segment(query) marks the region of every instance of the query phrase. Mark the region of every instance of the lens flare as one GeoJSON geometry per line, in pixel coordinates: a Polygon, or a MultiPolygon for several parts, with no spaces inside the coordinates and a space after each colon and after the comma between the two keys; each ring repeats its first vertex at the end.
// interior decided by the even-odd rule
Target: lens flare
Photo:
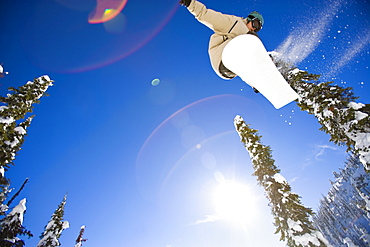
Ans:
{"type": "Polygon", "coordinates": [[[160,80],[156,78],[157,79],[153,79],[151,83],[153,87],[154,86],[157,86],[160,82],[160,80]]]}
{"type": "Polygon", "coordinates": [[[102,23],[106,22],[116,17],[122,10],[125,6],[127,2],[127,0],[97,0],[97,5],[95,9],[89,14],[88,22],[91,24],[95,24],[102,23]]]}
{"type": "MultiPolygon", "coordinates": [[[[137,156],[135,168],[136,181],[141,195],[148,200],[171,207],[179,201],[181,205],[186,201],[196,200],[188,198],[200,195],[199,188],[203,185],[205,177],[213,179],[214,169],[226,169],[239,163],[233,160],[239,155],[233,145],[240,147],[239,142],[235,141],[235,131],[229,121],[235,117],[234,112],[251,116],[264,116],[262,108],[250,99],[241,96],[225,94],[213,96],[196,101],[176,111],[161,123],[147,138],[143,144],[137,156]],[[183,196],[174,196],[174,192],[183,196]],[[232,156],[233,162],[229,160],[232,156]]],[[[159,85],[151,88],[157,89],[166,81],[162,81],[159,85]]],[[[241,148],[241,155],[245,155],[245,149],[241,148]]],[[[267,121],[261,121],[260,126],[265,125],[267,121]]]]}
{"type": "MultiPolygon", "coordinates": [[[[53,0],[44,5],[40,3],[35,5],[27,18],[31,19],[19,30],[21,47],[33,65],[44,70],[60,73],[78,73],[103,67],[128,57],[142,48],[162,30],[175,14],[180,5],[172,0],[162,0],[160,5],[156,1],[146,0],[135,1],[119,0],[98,0],[53,0]],[[112,19],[99,24],[89,24],[88,17],[90,11],[104,3],[101,9],[101,20],[113,14],[118,14],[112,19]],[[105,4],[109,2],[116,2],[127,5],[114,6],[105,4]],[[45,38],[45,33],[50,34],[49,38],[45,38]],[[124,10],[118,12],[123,6],[124,10]]],[[[91,15],[92,20],[94,16],[95,10],[91,15]]]]}

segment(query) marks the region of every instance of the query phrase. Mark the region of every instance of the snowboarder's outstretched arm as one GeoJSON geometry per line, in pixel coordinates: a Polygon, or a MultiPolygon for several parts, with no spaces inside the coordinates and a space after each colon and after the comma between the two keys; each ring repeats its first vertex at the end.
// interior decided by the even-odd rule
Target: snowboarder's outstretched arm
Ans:
{"type": "Polygon", "coordinates": [[[214,31],[218,33],[228,33],[234,24],[237,19],[240,19],[240,17],[225,14],[215,11],[211,9],[207,9],[204,4],[198,1],[194,0],[180,0],[180,4],[188,8],[189,11],[194,15],[197,20],[208,27],[214,31]]]}

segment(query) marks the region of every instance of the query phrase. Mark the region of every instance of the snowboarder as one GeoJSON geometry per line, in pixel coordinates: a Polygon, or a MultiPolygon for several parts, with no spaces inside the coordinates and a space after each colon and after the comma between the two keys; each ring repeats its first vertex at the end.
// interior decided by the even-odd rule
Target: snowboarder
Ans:
{"type": "Polygon", "coordinates": [[[208,51],[212,67],[218,76],[224,79],[232,79],[238,76],[245,82],[253,88],[255,92],[259,92],[271,102],[277,110],[300,97],[290,86],[278,70],[268,54],[263,44],[256,33],[261,30],[264,23],[262,15],[256,11],[251,12],[246,18],[225,14],[209,9],[203,4],[196,0],[180,0],[180,4],[186,7],[195,17],[199,21],[215,32],[210,38],[208,51]]]}
{"type": "Polygon", "coordinates": [[[255,34],[262,29],[264,22],[262,15],[256,11],[251,12],[246,18],[225,14],[206,8],[206,6],[200,2],[195,0],[180,0],[180,4],[186,7],[195,17],[199,21],[214,31],[214,34],[210,37],[209,46],[209,50],[208,50],[211,63],[213,69],[217,75],[224,79],[232,79],[237,76],[237,75],[227,68],[224,65],[222,61],[222,53],[224,48],[230,40],[240,35],[250,33],[255,34]]]}

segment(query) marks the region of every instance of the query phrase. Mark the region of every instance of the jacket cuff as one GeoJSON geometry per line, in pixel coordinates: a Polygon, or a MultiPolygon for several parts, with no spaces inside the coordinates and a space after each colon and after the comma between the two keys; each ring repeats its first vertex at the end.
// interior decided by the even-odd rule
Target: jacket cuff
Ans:
{"type": "Polygon", "coordinates": [[[188,7],[187,7],[189,10],[194,8],[195,0],[191,0],[191,1],[188,7]]]}

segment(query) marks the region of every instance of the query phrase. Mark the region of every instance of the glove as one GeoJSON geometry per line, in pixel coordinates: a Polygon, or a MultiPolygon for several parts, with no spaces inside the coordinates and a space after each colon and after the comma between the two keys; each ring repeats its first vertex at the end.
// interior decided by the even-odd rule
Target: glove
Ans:
{"type": "Polygon", "coordinates": [[[180,0],[179,4],[186,7],[190,7],[189,6],[192,0],[180,0]]]}

